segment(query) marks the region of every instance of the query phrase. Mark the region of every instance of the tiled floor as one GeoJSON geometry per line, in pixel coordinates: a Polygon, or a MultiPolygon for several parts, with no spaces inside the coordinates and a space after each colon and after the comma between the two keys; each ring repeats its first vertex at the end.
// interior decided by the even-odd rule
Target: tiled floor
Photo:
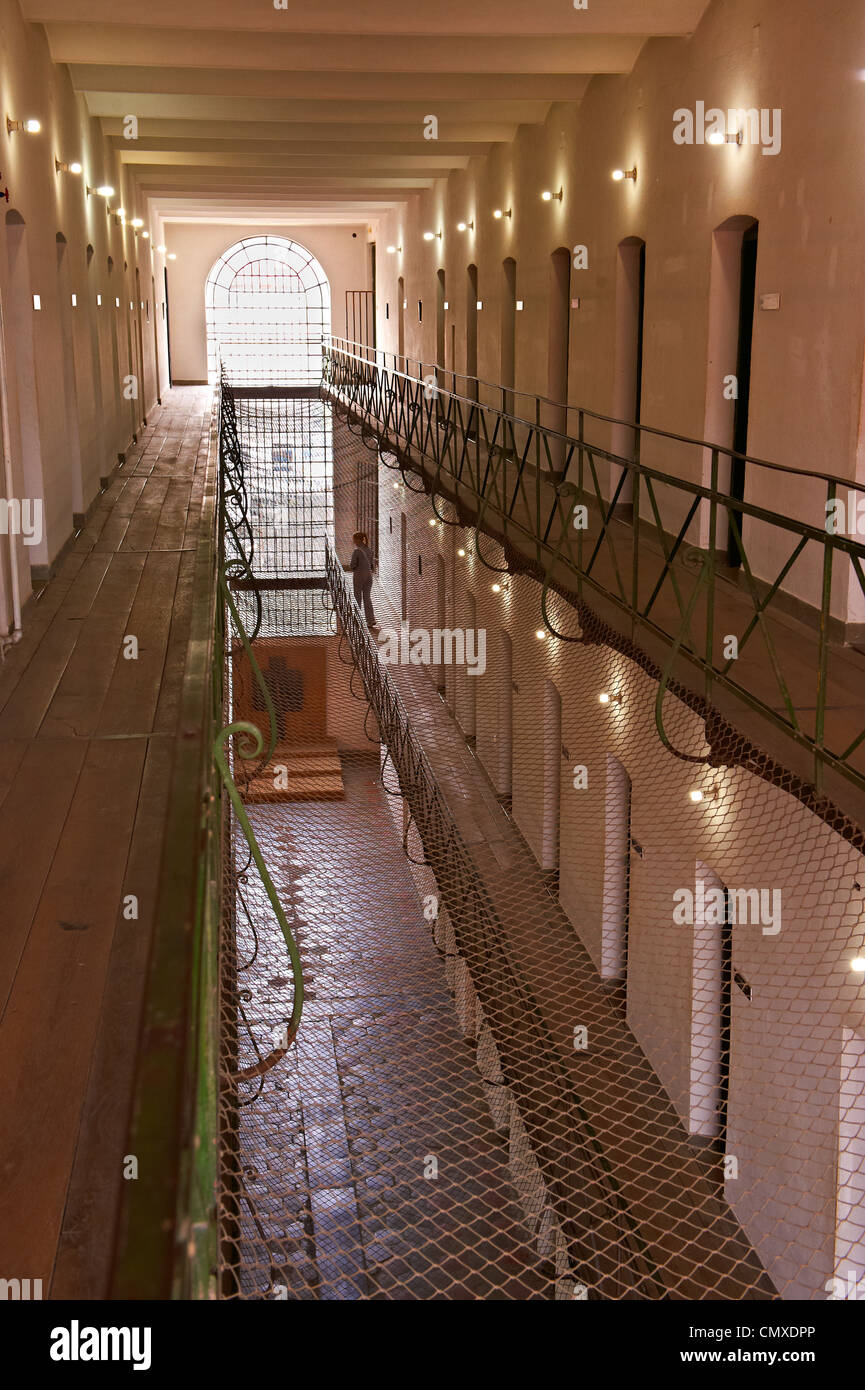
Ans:
{"type": "Polygon", "coordinates": [[[100,1297],[107,1275],[161,849],[169,778],[178,729],[180,691],[186,667],[192,566],[199,532],[210,417],[210,392],[186,388],[168,393],[65,557],[57,575],[26,616],[24,637],[0,670],[0,1092],[3,1106],[0,1152],[0,1275],[42,1279],[45,1296],[100,1297]],[[123,917],[123,898],[132,893],[139,899],[138,920],[123,917]],[[138,660],[123,659],[123,637],[138,637],[138,660]]]}
{"type": "MultiPolygon", "coordinates": [[[[252,823],[300,942],[308,995],[297,1046],[264,1079],[241,1087],[240,1160],[243,1177],[236,1275],[240,1296],[301,1299],[525,1299],[553,1297],[553,1268],[539,1260],[509,1175],[507,1138],[494,1130],[470,1046],[461,1036],[446,978],[378,778],[377,755],[345,758],[346,801],[252,808],[252,823]]],[[[290,1011],[284,948],[259,884],[244,889],[258,943],[241,915],[239,955],[255,962],[239,975],[245,1017],[263,1053],[290,1011]]],[[[256,1059],[250,1035],[241,1025],[238,1054],[242,1066],[256,1059]]]]}

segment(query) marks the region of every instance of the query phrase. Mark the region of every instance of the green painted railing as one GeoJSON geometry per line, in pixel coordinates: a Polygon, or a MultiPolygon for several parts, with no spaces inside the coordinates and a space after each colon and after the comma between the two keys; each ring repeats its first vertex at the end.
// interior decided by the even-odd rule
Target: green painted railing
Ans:
{"type": "Polygon", "coordinates": [[[865,802],[865,697],[850,694],[850,651],[843,638],[864,636],[865,600],[865,543],[833,526],[846,492],[847,512],[865,511],[865,488],[851,480],[738,455],[728,448],[467,379],[454,380],[437,366],[398,359],[337,339],[324,352],[324,390],[338,411],[349,414],[391,467],[421,475],[440,520],[473,527],[477,556],[491,570],[502,570],[484,556],[480,537],[486,532],[505,544],[508,569],[528,569],[540,580],[542,619],[554,636],[569,642],[598,642],[601,629],[659,676],[658,733],[676,755],[716,764],[731,760],[735,729],[726,728],[705,759],[673,749],[662,718],[664,691],[689,692],[701,713],[711,709],[744,730],[743,742],[761,739],[816,794],[838,796],[861,822],[865,802]],[[556,627],[549,604],[552,588],[572,597],[577,618],[567,633],[556,627]],[[733,493],[731,479],[745,468],[745,497],[733,493]],[[736,656],[729,655],[729,636],[736,638],[736,656]]]}
{"type": "Polygon", "coordinates": [[[250,764],[247,779],[263,773],[275,747],[278,729],[273,701],[252,647],[261,623],[261,597],[253,576],[254,543],[231,389],[222,389],[214,417],[201,526],[196,557],[191,622],[178,745],[167,803],[164,857],[159,869],[158,907],[127,1150],[138,1159],[139,1179],[125,1185],[118,1220],[116,1250],[108,1297],[126,1299],[204,1299],[218,1297],[217,1187],[220,1180],[219,1109],[248,1072],[220,1075],[220,951],[234,890],[232,840],[244,839],[284,939],[294,984],[291,1018],[283,1037],[252,1075],[279,1061],[297,1035],[303,1007],[303,983],[299,952],[235,781],[236,758],[250,764]],[[256,725],[234,722],[224,727],[228,666],[235,650],[243,650],[262,694],[271,725],[268,746],[256,725]],[[238,583],[254,604],[255,620],[247,632],[231,590],[238,583]]]}

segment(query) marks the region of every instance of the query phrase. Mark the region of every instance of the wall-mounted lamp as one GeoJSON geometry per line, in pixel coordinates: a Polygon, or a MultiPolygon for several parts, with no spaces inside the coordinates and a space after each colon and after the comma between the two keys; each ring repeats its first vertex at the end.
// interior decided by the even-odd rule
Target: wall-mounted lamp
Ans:
{"type": "Polygon", "coordinates": [[[30,118],[23,120],[14,120],[7,116],[7,133],[11,135],[13,133],[28,133],[32,134],[39,133],[41,129],[41,123],[36,118],[30,118]]]}
{"type": "Polygon", "coordinates": [[[143,239],[149,239],[150,235],[149,231],[145,230],[141,233],[143,239]]]}
{"type": "Polygon", "coordinates": [[[516,311],[523,311],[524,307],[524,300],[517,300],[515,305],[516,311]]]}
{"type": "Polygon", "coordinates": [[[164,254],[168,248],[163,244],[159,244],[161,245],[156,246],[155,250],[159,253],[164,254]]]}
{"type": "Polygon", "coordinates": [[[430,518],[428,522],[429,526],[434,527],[436,524],[436,519],[434,518],[430,518]]]}
{"type": "Polygon", "coordinates": [[[143,227],[144,223],[142,218],[134,218],[130,220],[130,226],[135,229],[143,227]]]}
{"type": "Polygon", "coordinates": [[[474,229],[474,223],[473,219],[468,221],[460,221],[457,225],[457,231],[463,232],[474,229]]]}
{"type": "Polygon", "coordinates": [[[511,218],[512,214],[512,208],[507,209],[497,208],[493,212],[493,216],[496,220],[500,220],[504,218],[511,218]]]}
{"type": "Polygon", "coordinates": [[[509,590],[509,582],[507,580],[500,582],[494,582],[491,586],[492,592],[497,593],[505,592],[509,590]]]}
{"type": "Polygon", "coordinates": [[[850,963],[850,967],[853,972],[862,974],[865,973],[865,958],[861,957],[854,957],[850,963]]]}
{"type": "Polygon", "coordinates": [[[541,194],[541,199],[546,202],[549,202],[554,200],[563,201],[563,189],[561,186],[557,193],[550,190],[544,190],[541,194]]]}
{"type": "Polygon", "coordinates": [[[176,261],[177,257],[177,253],[167,253],[167,259],[171,261],[176,261]]]}
{"type": "Polygon", "coordinates": [[[719,789],[717,784],[713,784],[708,789],[693,788],[688,793],[689,800],[694,804],[698,804],[706,800],[716,800],[719,794],[719,789]]]}
{"type": "Polygon", "coordinates": [[[88,185],[86,187],[86,192],[88,196],[95,194],[107,199],[114,195],[115,191],[113,186],[107,184],[103,184],[94,188],[88,185]]]}
{"type": "Polygon", "coordinates": [[[74,175],[79,175],[83,172],[83,167],[81,163],[77,161],[69,162],[60,161],[55,156],[55,172],[70,173],[74,175]]]}
{"type": "Polygon", "coordinates": [[[742,141],[742,132],[740,131],[723,133],[716,131],[707,136],[707,143],[714,146],[718,146],[730,143],[732,144],[741,145],[742,141]]]}
{"type": "Polygon", "coordinates": [[[449,308],[449,301],[445,300],[443,303],[443,308],[446,312],[449,308]]]}
{"type": "Polygon", "coordinates": [[[535,635],[538,640],[546,640],[547,634],[546,630],[537,629],[535,635]]]}
{"type": "Polygon", "coordinates": [[[457,552],[457,555],[462,558],[465,557],[466,553],[465,549],[459,548],[457,552]]]}
{"type": "Polygon", "coordinates": [[[606,706],[612,703],[622,704],[622,695],[617,692],[611,693],[605,692],[601,692],[598,697],[599,703],[606,706]]]}
{"type": "Polygon", "coordinates": [[[442,231],[435,232],[428,230],[423,232],[423,239],[426,241],[430,241],[442,238],[442,231]]]}
{"type": "Polygon", "coordinates": [[[402,246],[388,245],[386,249],[388,254],[394,254],[402,252],[402,246]]]}
{"type": "Polygon", "coordinates": [[[637,175],[636,165],[633,169],[627,170],[617,169],[613,170],[611,176],[613,180],[618,182],[628,179],[632,179],[636,181],[637,175]]]}

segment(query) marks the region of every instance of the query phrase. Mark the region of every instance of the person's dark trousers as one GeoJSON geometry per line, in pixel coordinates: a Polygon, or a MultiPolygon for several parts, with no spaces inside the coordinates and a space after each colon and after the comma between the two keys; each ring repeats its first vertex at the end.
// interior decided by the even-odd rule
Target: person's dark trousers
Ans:
{"type": "Polygon", "coordinates": [[[354,573],[353,578],[354,595],[358,604],[363,606],[366,621],[369,626],[373,626],[376,622],[371,596],[372,576],[363,578],[354,573]]]}

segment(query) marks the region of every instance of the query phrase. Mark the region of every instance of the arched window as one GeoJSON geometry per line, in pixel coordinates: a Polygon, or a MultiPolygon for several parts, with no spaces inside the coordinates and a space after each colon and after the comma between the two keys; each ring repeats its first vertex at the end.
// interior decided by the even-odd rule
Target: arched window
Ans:
{"type": "Polygon", "coordinates": [[[331,318],[330,286],[322,265],[305,247],[284,237],[264,236],[241,240],[221,255],[208,274],[205,290],[209,382],[218,381],[220,357],[230,381],[239,384],[304,386],[317,384],[321,380],[322,350],[330,338],[331,318]]]}

